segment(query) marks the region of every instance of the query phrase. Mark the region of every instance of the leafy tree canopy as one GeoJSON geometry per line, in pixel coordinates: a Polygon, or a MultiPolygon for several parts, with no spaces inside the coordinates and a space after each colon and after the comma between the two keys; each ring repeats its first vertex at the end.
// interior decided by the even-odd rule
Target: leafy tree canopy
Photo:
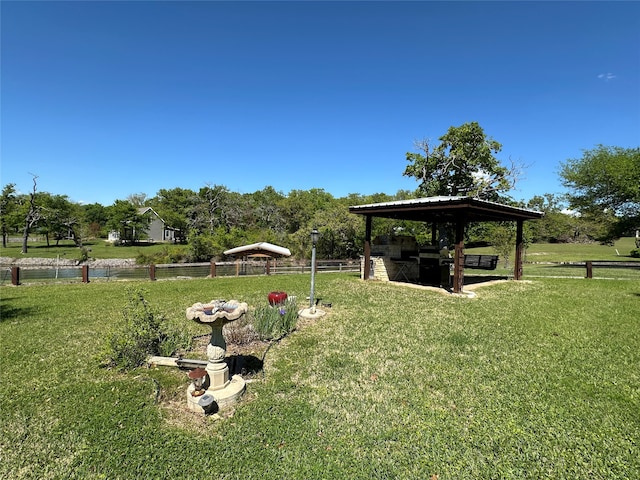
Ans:
{"type": "Polygon", "coordinates": [[[404,172],[405,176],[414,177],[419,181],[418,194],[422,196],[448,196],[467,195],[490,200],[498,200],[499,194],[509,191],[515,182],[516,168],[508,169],[502,166],[494,155],[501,151],[502,145],[486,135],[484,131],[476,121],[456,127],[450,127],[446,134],[439,138],[441,143],[433,149],[427,140],[417,143],[421,153],[407,153],[406,158],[409,163],[404,172]]]}
{"type": "Polygon", "coordinates": [[[582,212],[588,212],[609,210],[622,217],[638,217],[640,213],[640,148],[623,148],[600,145],[593,149],[584,151],[581,159],[570,159],[561,164],[560,176],[562,177],[564,186],[571,190],[569,197],[571,207],[582,212]]]}

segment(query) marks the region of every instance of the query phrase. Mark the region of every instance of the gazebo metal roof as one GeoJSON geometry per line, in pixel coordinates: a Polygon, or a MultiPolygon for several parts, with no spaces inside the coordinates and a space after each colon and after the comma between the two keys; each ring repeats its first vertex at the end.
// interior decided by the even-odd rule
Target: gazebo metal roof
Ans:
{"type": "Polygon", "coordinates": [[[245,255],[243,256],[262,255],[272,257],[288,256],[292,255],[289,249],[266,242],[259,242],[257,243],[251,244],[230,249],[223,252],[226,255],[245,255]]]}
{"type": "Polygon", "coordinates": [[[510,206],[466,196],[438,196],[398,201],[394,201],[348,207],[351,213],[380,217],[429,222],[453,222],[464,216],[468,222],[501,221],[510,221],[536,219],[542,218],[543,214],[536,211],[510,206]]]}

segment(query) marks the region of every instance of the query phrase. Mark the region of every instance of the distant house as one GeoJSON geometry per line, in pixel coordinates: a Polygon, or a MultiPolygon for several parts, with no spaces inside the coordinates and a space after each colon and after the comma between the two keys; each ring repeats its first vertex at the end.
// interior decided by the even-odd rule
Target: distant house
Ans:
{"type": "MultiPolygon", "coordinates": [[[[176,229],[167,226],[165,221],[150,207],[142,207],[138,209],[138,214],[147,218],[149,223],[144,233],[144,240],[148,242],[175,242],[176,238],[176,229]]],[[[133,228],[125,228],[123,232],[113,231],[109,232],[108,237],[108,241],[112,242],[123,241],[129,241],[135,238],[139,237],[133,228]]]]}

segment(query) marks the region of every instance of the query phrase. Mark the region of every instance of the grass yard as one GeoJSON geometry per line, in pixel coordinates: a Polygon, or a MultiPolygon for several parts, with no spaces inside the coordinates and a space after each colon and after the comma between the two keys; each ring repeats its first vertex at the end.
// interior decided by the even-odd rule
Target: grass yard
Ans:
{"type": "MultiPolygon", "coordinates": [[[[506,282],[478,288],[474,300],[380,282],[363,282],[353,275],[323,274],[316,277],[316,292],[333,305],[328,316],[304,326],[269,349],[264,361],[264,376],[249,384],[244,398],[222,421],[198,416],[179,409],[187,386],[186,373],[164,367],[122,373],[101,368],[96,357],[108,328],[120,319],[129,282],[1,287],[0,369],[0,478],[93,478],[120,479],[139,478],[294,479],[333,478],[469,479],[490,478],[640,479],[640,280],[624,281],[546,278],[529,282],[506,282]]],[[[196,336],[209,330],[185,319],[185,308],[196,302],[220,298],[244,300],[254,307],[265,303],[268,291],[284,290],[303,299],[308,292],[309,275],[140,282],[151,304],[196,336]]]]}
{"type": "MultiPolygon", "coordinates": [[[[635,248],[634,237],[625,237],[616,241],[613,246],[595,244],[560,244],[542,243],[529,245],[525,252],[523,269],[525,278],[552,277],[586,277],[586,268],[582,265],[569,265],[574,262],[596,261],[619,262],[635,262],[639,268],[620,268],[594,267],[592,275],[596,278],[640,280],[640,258],[634,258],[630,256],[631,250],[635,248]]],[[[502,257],[495,271],[477,270],[467,270],[467,274],[472,275],[477,273],[484,274],[493,274],[501,276],[512,276],[515,259],[515,253],[513,251],[506,268],[502,257]]],[[[465,253],[474,254],[497,254],[492,247],[465,248],[465,253]]]]}
{"type": "MultiPolygon", "coordinates": [[[[525,251],[524,256],[525,263],[555,262],[583,262],[587,260],[614,261],[636,261],[640,262],[640,259],[630,257],[631,250],[635,249],[635,240],[631,237],[624,237],[617,240],[613,246],[606,245],[602,245],[598,243],[587,243],[583,244],[579,243],[538,243],[530,244],[525,251]]],[[[466,248],[465,253],[482,254],[496,254],[495,250],[491,247],[466,248]]],[[[515,252],[512,253],[509,263],[512,265],[515,257],[515,252]]],[[[499,261],[502,263],[503,259],[499,261]]]]}
{"type": "MultiPolygon", "coordinates": [[[[99,259],[126,258],[135,258],[141,253],[149,256],[166,250],[180,252],[185,252],[189,249],[187,245],[178,245],[158,243],[152,244],[143,244],[132,246],[116,246],[102,239],[95,239],[84,242],[83,246],[89,250],[89,257],[99,259]]],[[[45,241],[30,241],[28,245],[28,252],[25,256],[21,253],[22,243],[14,240],[5,247],[0,246],[0,256],[15,258],[51,258],[80,259],[81,255],[80,248],[76,247],[72,240],[61,240],[57,246],[54,240],[48,247],[45,241]]]]}

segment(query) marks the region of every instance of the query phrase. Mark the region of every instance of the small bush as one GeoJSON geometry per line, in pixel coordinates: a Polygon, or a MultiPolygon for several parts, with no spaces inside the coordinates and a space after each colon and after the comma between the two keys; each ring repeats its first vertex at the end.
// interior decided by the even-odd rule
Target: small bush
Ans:
{"type": "Polygon", "coordinates": [[[89,259],[89,253],[92,251],[88,248],[86,247],[81,247],[79,253],[79,257],[78,259],[80,263],[85,262],[89,259]]]}
{"type": "Polygon", "coordinates": [[[144,290],[137,288],[127,289],[128,301],[123,311],[123,321],[107,338],[105,349],[106,363],[110,366],[117,366],[125,370],[131,369],[143,365],[148,355],[155,355],[170,356],[177,350],[188,346],[191,338],[177,329],[170,327],[163,315],[153,309],[144,297],[144,290]]]}
{"type": "Polygon", "coordinates": [[[640,249],[634,249],[630,251],[630,256],[634,258],[640,258],[640,249]]]}
{"type": "Polygon", "coordinates": [[[150,254],[140,251],[136,255],[136,263],[139,265],[162,264],[170,264],[183,262],[187,260],[186,255],[181,249],[164,246],[160,251],[150,254]]]}
{"type": "Polygon", "coordinates": [[[196,235],[189,239],[189,252],[188,257],[190,262],[201,262],[208,261],[215,256],[216,251],[213,239],[210,235],[196,235]]]}
{"type": "Polygon", "coordinates": [[[264,340],[276,339],[281,337],[292,331],[296,326],[298,315],[298,308],[295,300],[288,299],[282,306],[258,306],[253,314],[253,325],[260,338],[264,340]]]}
{"type": "Polygon", "coordinates": [[[136,254],[135,261],[136,259],[136,264],[141,265],[149,265],[155,263],[154,259],[152,255],[149,255],[141,251],[140,251],[136,254]]]}
{"type": "Polygon", "coordinates": [[[227,343],[232,343],[238,345],[244,345],[249,344],[261,338],[256,331],[248,315],[244,315],[241,319],[228,323],[224,327],[223,334],[227,343]]]}

